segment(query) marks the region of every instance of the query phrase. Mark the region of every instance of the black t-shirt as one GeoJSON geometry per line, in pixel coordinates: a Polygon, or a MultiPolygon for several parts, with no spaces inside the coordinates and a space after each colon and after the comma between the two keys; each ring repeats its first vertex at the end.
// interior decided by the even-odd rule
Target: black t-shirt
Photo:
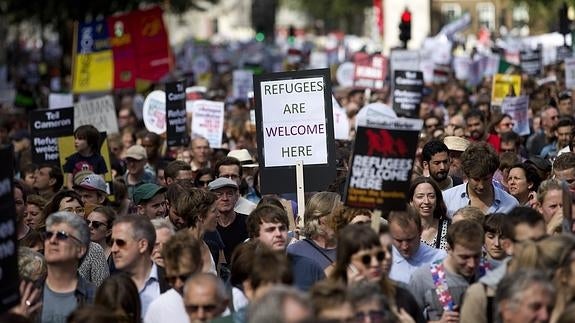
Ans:
{"type": "Polygon", "coordinates": [[[236,246],[237,246],[243,242],[248,238],[248,234],[247,230],[246,221],[247,216],[243,214],[236,213],[236,217],[232,223],[226,227],[223,227],[218,224],[217,229],[219,233],[224,244],[224,248],[223,248],[226,261],[229,265],[231,262],[231,256],[236,246]]]}
{"type": "Polygon", "coordinates": [[[409,290],[405,288],[406,285],[395,282],[394,281],[396,290],[395,297],[396,306],[399,308],[403,308],[415,321],[417,323],[422,323],[427,322],[423,315],[423,311],[419,307],[415,299],[409,290]]]}
{"type": "Polygon", "coordinates": [[[93,154],[87,158],[83,156],[78,153],[74,153],[66,158],[66,161],[63,167],[65,173],[70,173],[74,175],[78,172],[83,171],[91,171],[96,174],[103,174],[107,173],[108,169],[104,159],[101,155],[97,154],[93,154]]]}

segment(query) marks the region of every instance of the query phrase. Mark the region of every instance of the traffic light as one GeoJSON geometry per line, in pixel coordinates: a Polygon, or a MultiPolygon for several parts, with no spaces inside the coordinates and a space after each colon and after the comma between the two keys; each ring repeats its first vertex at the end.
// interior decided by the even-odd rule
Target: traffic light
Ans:
{"type": "Polygon", "coordinates": [[[406,47],[407,43],[411,38],[411,12],[406,8],[403,12],[401,16],[401,21],[399,26],[400,32],[399,38],[403,43],[404,47],[406,47]]]}

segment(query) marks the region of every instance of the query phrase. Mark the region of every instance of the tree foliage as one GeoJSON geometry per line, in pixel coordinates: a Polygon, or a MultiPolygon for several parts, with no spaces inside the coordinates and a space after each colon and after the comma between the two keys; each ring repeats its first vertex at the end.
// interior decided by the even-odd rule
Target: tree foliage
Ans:
{"type": "Polygon", "coordinates": [[[291,8],[299,9],[309,14],[314,20],[322,20],[329,27],[345,29],[347,31],[351,31],[362,25],[365,9],[371,7],[373,4],[373,0],[315,0],[311,1],[307,0],[285,0],[281,3],[291,8]]]}

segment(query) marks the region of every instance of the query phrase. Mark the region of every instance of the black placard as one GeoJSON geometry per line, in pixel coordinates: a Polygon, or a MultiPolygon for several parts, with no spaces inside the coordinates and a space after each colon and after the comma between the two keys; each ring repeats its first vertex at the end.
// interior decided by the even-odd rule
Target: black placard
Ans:
{"type": "Polygon", "coordinates": [[[345,205],[357,208],[363,208],[389,210],[404,210],[406,206],[407,193],[410,183],[413,163],[422,122],[420,120],[404,119],[414,121],[393,121],[383,128],[358,126],[356,134],[352,158],[347,180],[345,199],[345,205]],[[412,125],[406,127],[407,123],[412,125]]]}
{"type": "Polygon", "coordinates": [[[57,138],[60,137],[73,135],[74,131],[74,109],[72,107],[59,109],[39,110],[31,111],[29,117],[30,128],[32,139],[32,157],[35,164],[49,164],[60,165],[59,158],[58,142],[57,138]]]}
{"type": "Polygon", "coordinates": [[[333,181],[336,175],[335,145],[333,125],[333,117],[331,93],[331,86],[329,69],[319,69],[301,71],[276,73],[261,75],[254,75],[254,90],[256,122],[256,127],[260,172],[260,189],[263,194],[273,193],[277,194],[284,193],[292,193],[296,192],[296,165],[282,166],[266,167],[264,142],[263,111],[270,109],[285,109],[281,104],[267,106],[262,106],[262,82],[277,81],[286,81],[319,77],[323,79],[323,106],[325,114],[325,130],[327,149],[327,163],[323,164],[318,164],[304,165],[304,183],[306,192],[321,191],[326,189],[333,181]]]}
{"type": "Polygon", "coordinates": [[[395,70],[394,73],[393,107],[397,115],[412,118],[419,118],[419,113],[422,97],[422,93],[424,85],[423,77],[423,73],[419,71],[405,71],[395,70]]]}
{"type": "Polygon", "coordinates": [[[537,76],[542,74],[543,70],[542,57],[541,53],[541,49],[537,48],[539,49],[533,50],[524,50],[520,51],[520,64],[522,72],[528,75],[533,76],[537,76]]]}
{"type": "Polygon", "coordinates": [[[14,155],[12,146],[5,146],[0,148],[0,158],[4,166],[0,168],[0,313],[4,312],[8,310],[19,303],[19,285],[17,255],[17,237],[16,214],[12,179],[14,175],[14,155]]]}
{"type": "Polygon", "coordinates": [[[177,82],[166,83],[166,111],[167,133],[167,143],[168,147],[181,147],[187,145],[186,116],[186,97],[184,81],[177,81],[177,82]]]}

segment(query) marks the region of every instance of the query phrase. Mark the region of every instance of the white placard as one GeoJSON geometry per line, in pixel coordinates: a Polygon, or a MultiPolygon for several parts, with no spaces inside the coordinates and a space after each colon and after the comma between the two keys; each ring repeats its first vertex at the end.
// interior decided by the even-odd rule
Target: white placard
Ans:
{"type": "Polygon", "coordinates": [[[82,125],[92,125],[102,132],[106,132],[108,134],[117,133],[119,132],[116,112],[113,97],[109,95],[103,97],[85,101],[74,104],[74,129],[82,125]]]}
{"type": "Polygon", "coordinates": [[[445,35],[448,39],[452,39],[455,34],[465,29],[470,26],[471,22],[471,15],[467,12],[459,18],[446,25],[443,26],[439,33],[440,34],[445,35]]]}
{"type": "Polygon", "coordinates": [[[60,108],[71,107],[74,105],[73,102],[73,94],[65,93],[50,93],[49,96],[49,109],[56,109],[60,108]]]}
{"type": "Polygon", "coordinates": [[[513,131],[522,136],[529,135],[530,133],[528,113],[529,104],[529,100],[528,96],[521,96],[517,97],[508,97],[504,98],[501,107],[502,114],[503,113],[509,114],[514,122],[513,131]]]}
{"type": "Polygon", "coordinates": [[[455,74],[456,79],[461,80],[466,80],[469,78],[472,66],[471,66],[473,62],[471,58],[463,56],[456,56],[453,58],[453,62],[452,64],[455,74]]]}
{"type": "Polygon", "coordinates": [[[192,139],[199,136],[206,138],[209,143],[211,148],[222,148],[222,139],[224,128],[224,103],[220,102],[204,100],[198,100],[193,102],[191,128],[191,137],[192,139]]]}
{"type": "Polygon", "coordinates": [[[253,91],[253,72],[249,70],[235,70],[233,73],[233,98],[246,100],[249,97],[247,96],[248,92],[253,91]]]}
{"type": "Polygon", "coordinates": [[[403,50],[392,50],[390,53],[390,57],[391,75],[394,75],[394,70],[415,71],[420,71],[420,55],[419,51],[411,50],[403,50]]]}
{"type": "Polygon", "coordinates": [[[349,132],[350,128],[349,123],[349,119],[347,115],[345,110],[339,104],[332,94],[332,103],[334,123],[334,138],[337,140],[349,140],[349,132]]]}
{"type": "Polygon", "coordinates": [[[328,68],[329,67],[328,58],[328,54],[324,51],[314,51],[316,50],[312,51],[310,55],[310,59],[309,68],[312,69],[328,68]]]}
{"type": "Polygon", "coordinates": [[[149,93],[144,102],[143,111],[143,118],[146,129],[157,134],[162,134],[166,132],[167,125],[166,120],[166,95],[164,91],[156,90],[149,93]]]}
{"type": "Polygon", "coordinates": [[[349,87],[353,86],[354,77],[355,69],[355,64],[350,62],[343,62],[338,68],[336,72],[336,79],[340,86],[345,87],[349,87]]]}
{"type": "Polygon", "coordinates": [[[565,82],[566,88],[571,89],[575,88],[575,57],[571,57],[573,58],[566,58],[565,61],[565,82]]]}
{"type": "Polygon", "coordinates": [[[304,165],[327,164],[327,138],[324,91],[325,87],[322,76],[289,80],[269,81],[261,81],[262,119],[265,167],[291,166],[301,160],[304,165]]]}

